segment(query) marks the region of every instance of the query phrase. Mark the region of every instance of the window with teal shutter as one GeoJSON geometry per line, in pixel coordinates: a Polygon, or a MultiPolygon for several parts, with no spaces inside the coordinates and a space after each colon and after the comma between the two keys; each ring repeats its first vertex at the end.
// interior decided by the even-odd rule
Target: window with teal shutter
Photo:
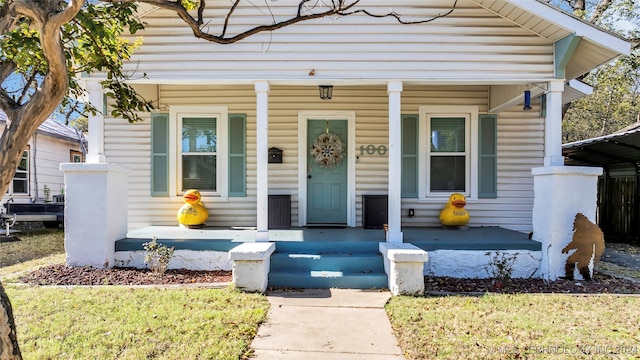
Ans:
{"type": "Polygon", "coordinates": [[[229,114],[229,125],[228,123],[229,132],[229,197],[246,197],[246,114],[229,114]]]}
{"type": "Polygon", "coordinates": [[[402,172],[401,197],[406,198],[418,198],[418,118],[419,118],[417,114],[413,115],[401,115],[402,137],[401,141],[402,143],[402,162],[401,166],[402,172]]]}
{"type": "Polygon", "coordinates": [[[151,116],[151,196],[169,196],[169,191],[168,187],[169,179],[169,115],[162,113],[153,113],[151,116]]]}
{"type": "Polygon", "coordinates": [[[497,198],[497,115],[493,114],[483,114],[479,116],[479,157],[478,161],[479,181],[479,198],[497,198]]]}

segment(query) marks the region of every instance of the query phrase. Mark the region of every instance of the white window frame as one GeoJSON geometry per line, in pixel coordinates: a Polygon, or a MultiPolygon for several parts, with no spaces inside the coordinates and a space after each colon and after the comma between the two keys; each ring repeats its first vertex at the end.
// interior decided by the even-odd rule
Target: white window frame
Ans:
{"type": "Polygon", "coordinates": [[[478,194],[478,161],[477,157],[478,135],[478,106],[425,105],[419,107],[419,124],[418,128],[419,134],[418,173],[419,174],[418,189],[418,197],[419,201],[436,201],[441,202],[450,196],[454,191],[450,192],[441,191],[435,192],[430,192],[430,180],[429,180],[431,153],[430,141],[431,137],[431,118],[465,118],[465,190],[463,193],[468,200],[477,200],[478,194]]]}
{"type": "MultiPolygon", "coordinates": [[[[31,168],[30,159],[30,147],[27,147],[22,153],[20,160],[20,163],[26,152],[27,163],[26,178],[26,192],[14,193],[13,184],[15,178],[15,174],[12,179],[7,190],[7,195],[30,195],[30,172],[31,168]]],[[[16,169],[16,174],[21,170],[16,169]]]]}
{"type": "Polygon", "coordinates": [[[224,106],[197,105],[191,106],[180,105],[180,106],[170,106],[170,116],[171,128],[169,141],[170,161],[170,175],[169,182],[170,196],[175,197],[183,195],[182,186],[182,118],[189,118],[197,117],[208,118],[216,118],[216,131],[217,137],[216,150],[216,161],[217,165],[216,174],[216,191],[201,191],[201,195],[209,200],[216,201],[228,201],[228,108],[224,106]]]}

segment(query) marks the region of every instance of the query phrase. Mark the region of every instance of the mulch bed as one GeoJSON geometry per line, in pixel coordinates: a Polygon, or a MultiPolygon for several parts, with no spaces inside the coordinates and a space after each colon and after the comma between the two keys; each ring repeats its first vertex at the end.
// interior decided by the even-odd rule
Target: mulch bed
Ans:
{"type": "Polygon", "coordinates": [[[508,281],[497,281],[493,279],[461,279],[446,277],[425,277],[425,290],[427,294],[433,295],[455,293],[520,293],[598,294],[640,294],[640,282],[618,278],[606,274],[595,272],[593,280],[589,281],[568,280],[562,279],[554,281],[546,281],[542,279],[512,279],[508,281]]]}
{"type": "Polygon", "coordinates": [[[42,267],[18,279],[23,282],[34,285],[164,285],[231,282],[232,278],[232,271],[198,271],[181,269],[175,270],[167,270],[165,274],[159,276],[146,269],[124,268],[99,269],[90,267],[68,267],[63,264],[42,267]]]}
{"type": "MultiPolygon", "coordinates": [[[[547,281],[540,279],[512,279],[508,281],[497,281],[493,279],[463,279],[447,277],[425,277],[425,292],[430,295],[461,293],[475,294],[488,293],[523,293],[596,294],[640,294],[640,282],[618,278],[602,273],[596,272],[592,281],[565,280],[547,281]]],[[[232,282],[232,271],[216,271],[168,270],[163,276],[157,276],[147,269],[123,268],[101,269],[89,267],[68,267],[63,264],[57,264],[40,268],[20,278],[22,282],[34,285],[168,285],[232,282]]]]}

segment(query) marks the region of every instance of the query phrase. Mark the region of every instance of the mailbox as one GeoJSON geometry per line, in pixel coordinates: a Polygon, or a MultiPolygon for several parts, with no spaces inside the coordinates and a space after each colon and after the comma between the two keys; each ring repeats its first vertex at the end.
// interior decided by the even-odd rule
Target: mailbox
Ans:
{"type": "Polygon", "coordinates": [[[275,147],[269,148],[269,152],[268,163],[282,163],[282,160],[283,150],[275,147]]]}

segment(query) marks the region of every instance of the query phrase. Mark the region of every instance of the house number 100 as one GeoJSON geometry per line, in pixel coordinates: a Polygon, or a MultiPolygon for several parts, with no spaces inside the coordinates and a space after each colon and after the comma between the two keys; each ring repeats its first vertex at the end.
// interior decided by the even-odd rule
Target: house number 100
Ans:
{"type": "Polygon", "coordinates": [[[382,156],[386,155],[387,151],[387,147],[384,145],[380,145],[376,147],[376,146],[371,144],[366,146],[362,145],[360,147],[360,155],[362,155],[366,152],[367,154],[372,155],[376,153],[382,156]]]}

